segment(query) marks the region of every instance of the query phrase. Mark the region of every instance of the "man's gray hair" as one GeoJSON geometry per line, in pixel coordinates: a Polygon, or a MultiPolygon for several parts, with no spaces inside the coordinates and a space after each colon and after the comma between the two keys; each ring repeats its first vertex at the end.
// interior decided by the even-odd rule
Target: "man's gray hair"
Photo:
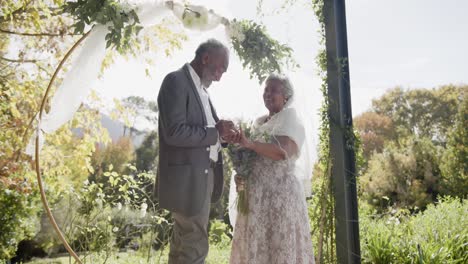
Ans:
{"type": "Polygon", "coordinates": [[[286,75],[277,73],[271,73],[266,80],[266,82],[273,80],[276,80],[282,83],[284,96],[285,96],[286,100],[289,100],[294,94],[294,90],[292,85],[289,79],[286,75]]]}
{"type": "Polygon", "coordinates": [[[194,57],[199,58],[201,58],[202,55],[208,52],[211,52],[215,50],[222,50],[226,51],[227,54],[229,54],[229,50],[228,49],[224,44],[219,41],[215,39],[212,38],[200,44],[195,53],[197,55],[194,57]]]}

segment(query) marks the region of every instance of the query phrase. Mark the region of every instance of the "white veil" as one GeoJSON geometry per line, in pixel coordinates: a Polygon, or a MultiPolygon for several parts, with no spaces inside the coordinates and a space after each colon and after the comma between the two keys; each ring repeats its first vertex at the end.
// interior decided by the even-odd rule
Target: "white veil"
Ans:
{"type": "MultiPolygon", "coordinates": [[[[299,146],[299,153],[296,157],[292,157],[295,161],[295,170],[294,174],[299,181],[305,198],[310,197],[312,193],[312,186],[313,154],[314,143],[313,142],[313,118],[314,112],[311,103],[308,103],[308,96],[305,90],[307,87],[300,85],[293,88],[291,84],[293,94],[280,112],[276,114],[266,123],[257,127],[259,120],[264,120],[265,116],[258,118],[254,128],[264,132],[268,132],[278,136],[288,136],[299,146]]],[[[229,204],[228,209],[231,224],[234,228],[237,216],[236,203],[237,196],[234,179],[235,172],[232,172],[229,196],[229,204]]]]}
{"type": "Polygon", "coordinates": [[[303,85],[294,86],[294,94],[285,106],[285,109],[293,109],[296,115],[297,120],[304,130],[304,136],[298,157],[295,164],[295,175],[301,183],[305,197],[310,197],[312,193],[312,173],[314,160],[312,155],[314,147],[313,138],[314,129],[313,128],[313,116],[314,112],[310,103],[308,103],[308,96],[303,85]]]}

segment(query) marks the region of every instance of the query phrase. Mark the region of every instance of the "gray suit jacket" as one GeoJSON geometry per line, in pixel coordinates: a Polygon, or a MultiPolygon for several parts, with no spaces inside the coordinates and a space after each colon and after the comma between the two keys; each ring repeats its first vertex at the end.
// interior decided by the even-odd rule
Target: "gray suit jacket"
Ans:
{"type": "MultiPolygon", "coordinates": [[[[215,144],[218,139],[218,133],[215,127],[207,127],[207,121],[201,100],[191,77],[187,65],[178,70],[170,73],[164,79],[158,95],[159,119],[159,161],[157,183],[159,203],[160,207],[188,216],[196,215],[201,210],[206,196],[208,171],[210,164],[209,154],[210,146],[215,144]]],[[[223,188],[223,172],[222,157],[220,153],[214,172],[214,188],[211,201],[216,202],[221,196],[223,188]]],[[[210,101],[213,117],[217,123],[219,119],[210,101]]]]}

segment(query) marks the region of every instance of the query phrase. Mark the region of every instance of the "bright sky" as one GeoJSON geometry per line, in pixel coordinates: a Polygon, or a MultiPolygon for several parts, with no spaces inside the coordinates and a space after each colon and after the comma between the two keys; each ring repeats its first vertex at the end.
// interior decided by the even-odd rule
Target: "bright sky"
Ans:
{"type": "MultiPolygon", "coordinates": [[[[398,86],[406,88],[431,88],[450,83],[457,84],[468,84],[468,15],[468,0],[353,0],[346,3],[352,103],[354,115],[364,112],[370,107],[372,99],[381,95],[388,89],[398,86]]],[[[273,37],[293,47],[295,58],[302,67],[297,72],[290,74],[293,85],[306,88],[309,94],[311,112],[316,113],[321,101],[319,87],[320,81],[317,76],[315,58],[319,46],[317,29],[318,25],[312,10],[306,3],[311,1],[298,0],[296,5],[277,15],[266,15],[262,20],[273,37]]],[[[163,77],[169,72],[177,69],[193,58],[194,52],[199,43],[209,38],[214,37],[227,44],[224,27],[220,26],[213,31],[201,32],[186,31],[189,37],[182,50],[176,51],[172,58],[157,58],[151,80],[145,76],[143,64],[138,60],[127,61],[120,59],[107,71],[97,85],[99,93],[107,98],[121,98],[133,95],[142,96],[150,100],[155,100],[163,77]]],[[[214,84],[208,89],[219,115],[225,118],[237,118],[252,119],[266,112],[261,97],[262,89],[256,80],[250,80],[248,71],[243,70],[236,56],[232,50],[230,66],[220,82],[214,84]]],[[[257,0],[204,0],[190,3],[204,5],[229,18],[252,19],[259,21],[256,12],[257,0]]],[[[278,0],[264,0],[266,9],[280,5],[278,0]]],[[[315,128],[318,128],[318,120],[315,115],[315,128]]]]}

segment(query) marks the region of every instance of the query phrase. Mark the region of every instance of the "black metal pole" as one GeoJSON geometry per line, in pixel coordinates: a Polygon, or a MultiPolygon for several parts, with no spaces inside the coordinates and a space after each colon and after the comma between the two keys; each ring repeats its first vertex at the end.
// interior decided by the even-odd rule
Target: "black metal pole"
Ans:
{"type": "Polygon", "coordinates": [[[360,263],[360,253],[356,177],[355,156],[352,133],[352,119],[347,39],[345,4],[345,0],[324,0],[324,10],[327,59],[327,74],[330,121],[330,148],[332,160],[332,177],[335,199],[336,241],[337,259],[340,264],[360,263]]]}

